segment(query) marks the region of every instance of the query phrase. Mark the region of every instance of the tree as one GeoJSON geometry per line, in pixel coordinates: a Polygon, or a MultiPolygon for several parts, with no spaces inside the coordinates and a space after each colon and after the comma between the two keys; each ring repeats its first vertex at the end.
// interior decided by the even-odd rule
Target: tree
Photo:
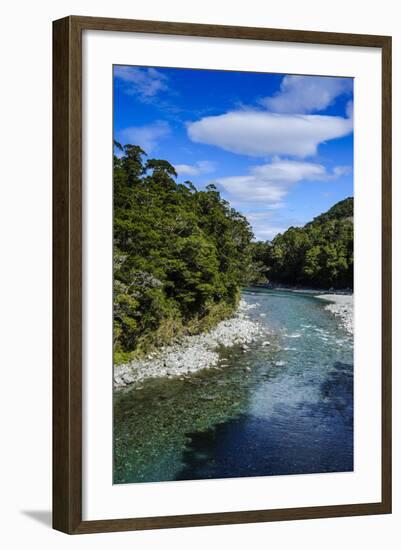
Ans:
{"type": "Polygon", "coordinates": [[[247,220],[222,199],[216,187],[212,185],[199,192],[191,182],[178,183],[175,169],[168,161],[157,159],[144,160],[146,154],[139,146],[127,145],[121,148],[116,146],[123,156],[114,158],[114,346],[116,363],[168,342],[180,334],[199,332],[231,314],[237,306],[240,287],[245,281],[252,265],[251,242],[253,235],[247,220]]]}
{"type": "Polygon", "coordinates": [[[266,253],[263,257],[262,261],[264,268],[260,267],[262,244],[253,244],[253,260],[262,276],[258,281],[263,282],[263,276],[273,282],[294,285],[314,286],[320,288],[353,288],[353,198],[348,198],[336,204],[327,212],[320,215],[302,228],[290,228],[282,234],[277,235],[270,243],[266,243],[266,253]]]}

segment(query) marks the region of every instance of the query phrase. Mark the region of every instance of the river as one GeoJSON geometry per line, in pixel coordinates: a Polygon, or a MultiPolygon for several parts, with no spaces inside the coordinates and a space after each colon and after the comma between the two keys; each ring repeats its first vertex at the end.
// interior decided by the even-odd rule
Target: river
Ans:
{"type": "Polygon", "coordinates": [[[182,379],[172,378],[148,379],[130,390],[114,391],[114,483],[123,483],[316,473],[353,471],[353,338],[345,332],[333,315],[325,309],[325,303],[311,294],[251,288],[242,292],[247,303],[255,305],[247,314],[264,326],[269,335],[251,344],[245,351],[240,347],[222,349],[220,367],[200,371],[182,379]]]}

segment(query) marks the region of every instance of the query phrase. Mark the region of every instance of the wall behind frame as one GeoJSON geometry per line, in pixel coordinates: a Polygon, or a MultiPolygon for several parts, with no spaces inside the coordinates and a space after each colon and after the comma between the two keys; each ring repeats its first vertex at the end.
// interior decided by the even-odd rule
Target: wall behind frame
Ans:
{"type": "MultiPolygon", "coordinates": [[[[0,403],[5,434],[0,470],[2,493],[2,538],[10,549],[33,545],[46,549],[84,548],[109,549],[111,542],[116,549],[147,548],[202,549],[209,546],[238,549],[246,547],[321,550],[363,548],[367,550],[383,547],[392,550],[398,547],[401,530],[401,392],[401,376],[397,365],[401,364],[401,345],[399,337],[394,338],[394,515],[238,526],[230,526],[70,537],[50,530],[51,482],[51,139],[51,21],[70,14],[254,26],[393,35],[393,111],[394,115],[393,172],[394,204],[393,245],[394,257],[393,280],[401,280],[401,191],[397,183],[401,178],[401,115],[401,41],[398,3],[394,0],[383,0],[379,7],[352,3],[340,0],[324,10],[318,0],[286,0],[273,4],[250,0],[245,4],[209,0],[185,4],[177,0],[136,3],[125,0],[112,4],[103,0],[57,1],[44,0],[39,3],[17,0],[3,11],[4,25],[2,36],[2,125],[6,124],[2,137],[0,223],[2,227],[1,312],[2,344],[0,348],[3,382],[0,387],[0,403]]],[[[401,332],[401,289],[394,286],[394,336],[401,332]]]]}

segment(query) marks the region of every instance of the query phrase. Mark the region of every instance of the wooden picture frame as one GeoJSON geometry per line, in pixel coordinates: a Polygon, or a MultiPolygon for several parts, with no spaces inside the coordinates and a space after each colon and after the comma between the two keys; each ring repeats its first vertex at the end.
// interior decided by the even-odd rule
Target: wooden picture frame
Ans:
{"type": "Polygon", "coordinates": [[[391,37],[381,36],[195,24],[71,16],[53,22],[53,284],[53,528],[71,534],[260,522],[391,513],[391,37]],[[355,46],[380,49],[382,58],[382,366],[382,496],[379,502],[325,506],[155,517],[144,517],[82,521],[82,263],[81,138],[82,116],[82,47],[81,38],[83,30],[122,31],[132,33],[148,33],[189,36],[228,38],[314,44],[355,46]]]}

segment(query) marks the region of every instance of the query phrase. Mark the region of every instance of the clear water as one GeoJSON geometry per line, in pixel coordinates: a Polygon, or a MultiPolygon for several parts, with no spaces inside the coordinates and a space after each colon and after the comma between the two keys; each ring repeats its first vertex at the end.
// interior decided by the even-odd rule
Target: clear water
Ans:
{"type": "Polygon", "coordinates": [[[149,380],[133,390],[115,392],[114,419],[114,483],[151,482],[168,480],[199,479],[353,471],[353,340],[324,307],[324,303],[312,295],[261,289],[249,289],[242,294],[248,303],[258,304],[248,315],[264,325],[270,333],[244,351],[239,347],[221,350],[220,369],[208,369],[183,379],[167,379],[149,380]],[[261,345],[267,340],[271,345],[261,345]]]}

